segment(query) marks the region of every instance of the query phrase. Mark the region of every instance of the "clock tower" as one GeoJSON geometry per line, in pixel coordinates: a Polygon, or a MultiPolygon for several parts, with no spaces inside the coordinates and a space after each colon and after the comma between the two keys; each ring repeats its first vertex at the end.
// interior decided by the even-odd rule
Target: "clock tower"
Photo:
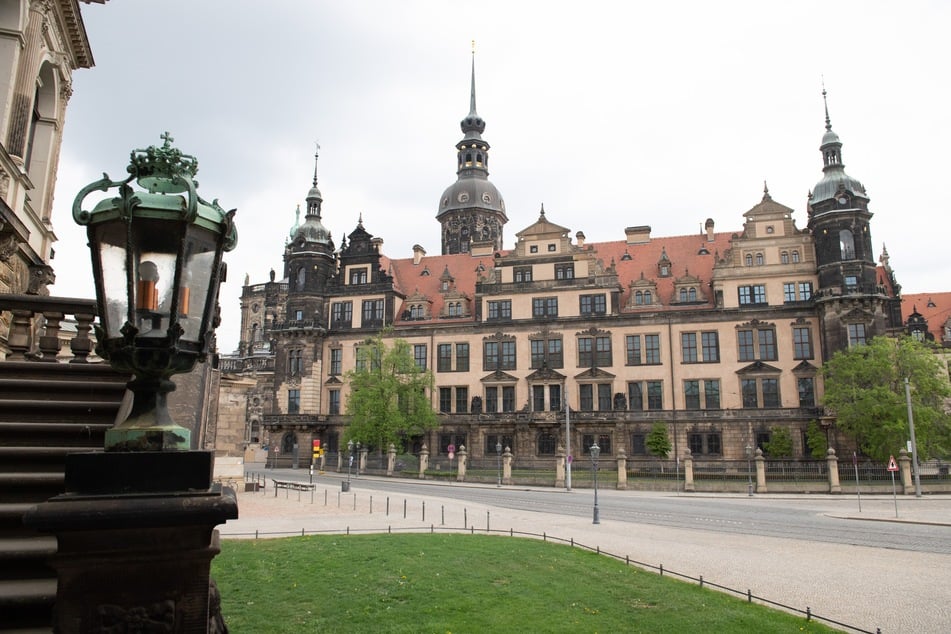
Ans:
{"type": "Polygon", "coordinates": [[[901,321],[899,299],[890,297],[885,281],[878,279],[870,232],[871,213],[868,208],[869,198],[862,183],[845,172],[842,157],[842,142],[832,129],[825,92],[823,88],[825,107],[825,131],[820,148],[823,159],[823,176],[810,194],[808,205],[808,227],[814,237],[819,287],[815,297],[821,320],[823,355],[827,358],[835,352],[884,334],[901,321]]]}

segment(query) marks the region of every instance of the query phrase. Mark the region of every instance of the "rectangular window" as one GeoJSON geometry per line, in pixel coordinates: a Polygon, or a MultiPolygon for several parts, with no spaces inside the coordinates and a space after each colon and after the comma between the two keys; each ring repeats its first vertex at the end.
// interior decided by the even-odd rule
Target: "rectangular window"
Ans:
{"type": "Polygon", "coordinates": [[[719,455],[722,453],[721,448],[721,437],[719,433],[710,433],[706,434],[706,452],[708,454],[715,455],[719,455]]]}
{"type": "Polygon", "coordinates": [[[561,386],[556,384],[554,385],[549,385],[549,409],[552,411],[560,411],[562,407],[561,400],[561,386]]]}
{"type": "Polygon", "coordinates": [[[446,387],[439,387],[439,411],[443,413],[450,413],[452,405],[452,388],[446,387]]]}
{"type": "Polygon", "coordinates": [[[783,284],[784,296],[784,302],[788,303],[796,301],[796,287],[795,283],[788,282],[783,284]]]}
{"type": "Polygon", "coordinates": [[[642,385],[642,382],[630,382],[628,385],[628,406],[630,411],[641,411],[644,409],[642,385]]]}
{"type": "Polygon", "coordinates": [[[579,399],[580,409],[583,411],[593,411],[594,406],[593,399],[593,385],[589,384],[583,384],[579,386],[579,399]]]}
{"type": "Polygon", "coordinates": [[[738,287],[738,297],[740,305],[754,305],[766,303],[766,289],[765,285],[748,285],[738,287]]]}
{"type": "Polygon", "coordinates": [[[384,300],[380,299],[374,300],[364,300],[362,304],[362,327],[379,327],[383,325],[384,307],[384,300]]]}
{"type": "Polygon", "coordinates": [[[770,360],[774,361],[777,360],[777,351],[775,339],[775,331],[771,329],[763,329],[758,331],[760,360],[770,360]]]}
{"type": "Polygon", "coordinates": [[[797,381],[799,397],[799,403],[800,407],[815,407],[815,390],[814,379],[810,377],[799,377],[797,381]]]}
{"type": "Polygon", "coordinates": [[[645,343],[645,364],[652,365],[658,365],[661,363],[660,348],[660,335],[645,335],[644,339],[645,343]]]}
{"type": "Polygon", "coordinates": [[[738,358],[739,361],[755,361],[755,351],[753,333],[755,332],[751,330],[737,330],[738,358]]]}
{"type": "Polygon", "coordinates": [[[579,299],[579,308],[581,316],[606,315],[606,298],[605,294],[597,294],[595,295],[581,295],[579,299]]]}
{"type": "Polygon", "coordinates": [[[511,300],[498,300],[494,301],[488,301],[488,311],[487,320],[491,321],[496,320],[509,320],[512,318],[511,305],[511,300]]]}
{"type": "Polygon", "coordinates": [[[532,282],[532,266],[524,266],[522,267],[514,267],[514,280],[516,283],[527,282],[532,282]]]}
{"type": "Polygon", "coordinates": [[[757,383],[755,379],[742,379],[741,382],[742,402],[744,408],[758,408],[757,383]]]}
{"type": "Polygon", "coordinates": [[[515,411],[515,386],[502,386],[502,412],[508,413],[515,411]]]}
{"type": "Polygon", "coordinates": [[[330,363],[329,372],[330,376],[336,376],[342,374],[342,356],[343,350],[340,348],[332,348],[330,351],[330,363]]]}
{"type": "Polygon", "coordinates": [[[288,350],[288,372],[290,376],[297,376],[301,374],[303,369],[302,364],[302,355],[303,351],[299,349],[294,350],[288,350]]]}
{"type": "Polygon", "coordinates": [[[457,413],[467,413],[469,410],[468,387],[457,387],[455,390],[455,397],[456,402],[455,407],[457,413]]]}
{"type": "Polygon", "coordinates": [[[625,339],[626,353],[626,365],[641,365],[641,339],[639,335],[627,335],[625,339]]]}
{"type": "Polygon", "coordinates": [[[761,379],[761,385],[764,408],[775,408],[780,407],[780,398],[777,379],[761,379]]]}
{"type": "Polygon", "coordinates": [[[549,339],[547,342],[548,353],[547,351],[547,361],[550,368],[563,368],[563,364],[562,339],[549,339]]]}
{"type": "Polygon", "coordinates": [[[720,409],[720,384],[719,380],[714,380],[708,379],[704,381],[705,409],[720,409]]]}
{"type": "Polygon", "coordinates": [[[414,362],[419,370],[424,371],[427,369],[427,344],[414,344],[413,348],[414,352],[414,362]]]}
{"type": "Polygon", "coordinates": [[[336,302],[332,303],[331,312],[331,328],[350,328],[352,325],[352,318],[353,306],[351,301],[345,302],[336,302]]]}
{"type": "Polygon", "coordinates": [[[702,355],[702,361],[705,363],[719,363],[719,352],[718,331],[705,331],[701,333],[702,355]]]}
{"type": "Polygon", "coordinates": [[[456,343],[456,371],[461,372],[465,372],[469,371],[469,343],[456,343]]]}
{"type": "Polygon", "coordinates": [[[800,301],[807,301],[811,300],[813,292],[813,287],[811,282],[800,282],[798,285],[799,293],[799,297],[800,301]]]}
{"type": "Polygon", "coordinates": [[[611,384],[598,384],[597,388],[598,402],[598,411],[610,411],[612,408],[612,401],[611,384]]]}
{"type": "Polygon", "coordinates": [[[659,410],[663,409],[663,400],[662,381],[647,381],[648,405],[648,410],[659,410]]]}
{"type": "Polygon", "coordinates": [[[484,342],[483,347],[483,356],[484,370],[487,371],[499,370],[499,342],[484,342]]]}
{"type": "Polygon", "coordinates": [[[448,372],[452,370],[452,344],[438,344],[437,349],[437,372],[448,372]]]}
{"type": "Polygon", "coordinates": [[[854,292],[857,288],[858,282],[858,278],[855,276],[848,275],[850,276],[845,276],[844,280],[846,288],[851,292],[854,292]]]}
{"type": "Polygon", "coordinates": [[[577,340],[578,350],[578,367],[583,368],[588,368],[593,367],[594,363],[593,348],[593,339],[589,337],[584,337],[577,340]]]}
{"type": "Polygon", "coordinates": [[[498,412],[498,388],[493,386],[489,387],[486,387],[485,396],[485,412],[488,414],[493,414],[498,412]]]}
{"type": "Polygon", "coordinates": [[[697,410],[701,409],[700,394],[700,382],[697,380],[685,380],[683,384],[685,403],[685,409],[690,410],[697,410]]]}
{"type": "Polygon", "coordinates": [[[332,415],[340,414],[340,390],[336,389],[330,389],[328,395],[329,409],[328,413],[332,415]]]}
{"type": "Polygon", "coordinates": [[[610,336],[598,336],[595,340],[596,363],[598,367],[609,367],[613,365],[612,343],[610,336]]]}
{"type": "Polygon", "coordinates": [[[366,284],[367,280],[368,268],[355,268],[350,270],[350,284],[366,284]]]}
{"type": "Polygon", "coordinates": [[[546,340],[530,340],[530,349],[531,353],[530,366],[533,369],[537,369],[542,368],[546,361],[546,340]]]}
{"type": "Polygon", "coordinates": [[[692,455],[703,455],[703,435],[698,433],[690,433],[688,436],[688,446],[692,455]]]}
{"type": "Polygon", "coordinates": [[[555,264],[555,276],[556,280],[563,280],[574,279],[574,267],[573,262],[569,264],[555,264]]]}
{"type": "Polygon", "coordinates": [[[300,414],[300,389],[292,389],[288,391],[288,399],[287,410],[288,414],[300,414]]]}
{"type": "Polygon", "coordinates": [[[793,327],[794,359],[813,359],[813,353],[811,341],[811,330],[807,327],[793,327]]]}
{"type": "Polygon", "coordinates": [[[499,369],[506,370],[516,370],[516,342],[512,341],[503,341],[501,344],[501,354],[499,366],[499,369]]]}
{"type": "Polygon", "coordinates": [[[696,333],[689,332],[681,333],[682,359],[684,363],[696,363],[698,359],[697,340],[696,333]]]}
{"type": "Polygon", "coordinates": [[[597,436],[590,434],[584,434],[582,437],[582,441],[583,451],[586,457],[590,457],[590,451],[595,442],[597,442],[601,455],[609,455],[612,451],[611,434],[598,434],[597,436]]]}
{"type": "Polygon", "coordinates": [[[532,385],[533,410],[538,412],[545,411],[545,385],[532,385]]]}
{"type": "Polygon", "coordinates": [[[646,438],[646,434],[642,433],[631,433],[631,454],[633,455],[642,456],[647,455],[646,438]]]}
{"type": "Polygon", "coordinates": [[[556,297],[552,297],[548,298],[532,298],[532,314],[533,318],[557,317],[558,313],[558,302],[556,297]]]}
{"type": "Polygon", "coordinates": [[[849,346],[851,347],[859,345],[864,345],[866,342],[866,329],[864,324],[848,324],[849,346]]]}

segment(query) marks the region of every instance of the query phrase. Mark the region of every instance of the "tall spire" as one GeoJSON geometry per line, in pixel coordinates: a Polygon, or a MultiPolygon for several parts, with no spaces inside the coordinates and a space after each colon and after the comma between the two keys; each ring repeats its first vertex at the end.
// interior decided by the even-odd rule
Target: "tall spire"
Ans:
{"type": "Polygon", "coordinates": [[[315,142],[315,156],[314,154],[315,163],[312,187],[309,191],[306,198],[307,204],[307,216],[315,216],[320,220],[321,214],[322,195],[317,185],[318,181],[317,174],[317,164],[319,156],[320,144],[315,142]]]}
{"type": "Polygon", "coordinates": [[[827,131],[831,131],[831,123],[828,108],[827,96],[827,92],[824,85],[824,78],[822,84],[822,94],[824,103],[825,111],[825,128],[827,131]]]}
{"type": "Polygon", "coordinates": [[[469,117],[478,117],[476,107],[476,95],[475,72],[474,62],[475,54],[475,41],[472,39],[472,51],[471,74],[470,108],[469,117]]]}

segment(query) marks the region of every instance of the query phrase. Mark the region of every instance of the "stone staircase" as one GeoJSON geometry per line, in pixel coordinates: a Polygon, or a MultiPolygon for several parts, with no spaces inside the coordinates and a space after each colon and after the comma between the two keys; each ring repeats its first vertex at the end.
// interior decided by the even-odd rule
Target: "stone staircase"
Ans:
{"type": "Polygon", "coordinates": [[[65,456],[69,452],[102,450],[105,430],[113,424],[123,398],[128,377],[117,373],[107,364],[25,361],[0,361],[0,632],[51,632],[51,613],[56,594],[56,573],[45,561],[56,552],[57,543],[54,537],[42,535],[23,525],[22,517],[29,508],[63,492],[65,456]]]}

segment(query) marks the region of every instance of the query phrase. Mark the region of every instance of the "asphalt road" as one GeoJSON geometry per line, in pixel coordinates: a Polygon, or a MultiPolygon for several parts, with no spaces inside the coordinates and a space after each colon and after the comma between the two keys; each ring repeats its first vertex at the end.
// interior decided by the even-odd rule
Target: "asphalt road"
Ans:
{"type": "MultiPolygon", "coordinates": [[[[888,506],[893,502],[882,497],[865,496],[866,516],[859,511],[859,500],[854,496],[791,496],[787,495],[721,496],[630,491],[598,490],[600,520],[745,535],[940,554],[951,554],[951,529],[946,525],[925,523],[854,520],[869,519],[869,506],[878,505],[876,519],[881,519],[883,505],[888,506]]],[[[577,489],[573,490],[517,487],[496,487],[458,483],[448,484],[362,476],[351,480],[351,490],[394,494],[433,495],[495,507],[575,517],[591,517],[593,512],[593,489],[577,489]]],[[[279,469],[267,471],[268,477],[305,481],[310,478],[307,470],[279,469]]],[[[315,476],[320,481],[347,479],[346,474],[329,473],[315,476]]],[[[899,501],[900,507],[917,501],[902,497],[899,501]]]]}

